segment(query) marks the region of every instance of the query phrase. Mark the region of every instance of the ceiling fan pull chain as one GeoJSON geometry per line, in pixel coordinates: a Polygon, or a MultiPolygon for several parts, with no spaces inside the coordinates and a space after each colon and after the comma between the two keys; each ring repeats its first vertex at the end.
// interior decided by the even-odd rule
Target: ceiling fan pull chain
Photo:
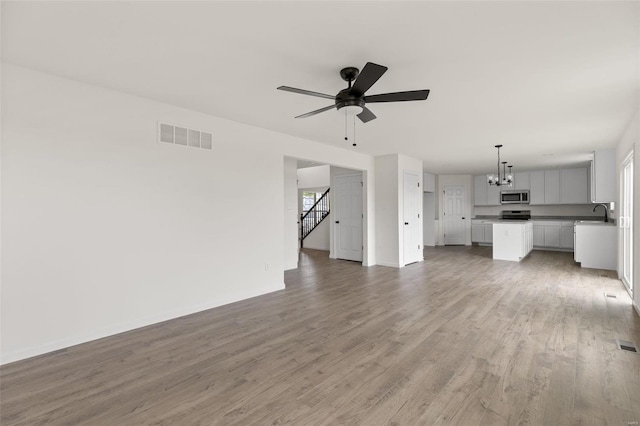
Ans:
{"type": "Polygon", "coordinates": [[[356,144],[356,135],[355,131],[356,127],[356,119],[355,121],[356,116],[354,114],[353,119],[353,144],[352,144],[355,148],[356,144]]]}
{"type": "Polygon", "coordinates": [[[347,122],[348,118],[347,116],[347,112],[345,109],[345,136],[344,138],[346,142],[348,140],[347,133],[347,122]]]}

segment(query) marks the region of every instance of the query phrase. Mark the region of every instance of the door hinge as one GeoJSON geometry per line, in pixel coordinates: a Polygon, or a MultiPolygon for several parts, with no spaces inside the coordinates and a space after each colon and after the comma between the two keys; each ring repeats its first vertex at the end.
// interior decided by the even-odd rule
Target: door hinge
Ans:
{"type": "Polygon", "coordinates": [[[363,187],[363,182],[361,180],[361,187],[363,187]]]}
{"type": "Polygon", "coordinates": [[[420,187],[419,181],[417,184],[417,187],[420,187]]]}
{"type": "Polygon", "coordinates": [[[420,250],[420,245],[418,245],[418,250],[420,250]]]}
{"type": "Polygon", "coordinates": [[[420,218],[420,214],[418,214],[418,218],[420,218]]]}
{"type": "Polygon", "coordinates": [[[364,217],[362,213],[361,216],[362,219],[364,217]]]}

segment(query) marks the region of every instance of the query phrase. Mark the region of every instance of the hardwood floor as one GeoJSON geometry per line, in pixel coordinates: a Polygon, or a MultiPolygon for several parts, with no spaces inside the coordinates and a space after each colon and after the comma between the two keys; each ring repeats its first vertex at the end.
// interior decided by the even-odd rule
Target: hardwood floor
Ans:
{"type": "Polygon", "coordinates": [[[441,247],[425,250],[425,261],[402,268],[364,267],[357,263],[328,259],[326,252],[306,250],[301,254],[301,268],[285,273],[285,290],[0,367],[1,425],[72,425],[195,424],[212,425],[325,424],[398,425],[607,424],[622,425],[640,421],[640,355],[618,350],[615,338],[640,343],[640,319],[633,310],[628,296],[612,272],[575,267],[570,253],[535,251],[520,263],[492,260],[490,247],[441,247]],[[617,295],[617,299],[605,297],[604,291],[617,295]]]}

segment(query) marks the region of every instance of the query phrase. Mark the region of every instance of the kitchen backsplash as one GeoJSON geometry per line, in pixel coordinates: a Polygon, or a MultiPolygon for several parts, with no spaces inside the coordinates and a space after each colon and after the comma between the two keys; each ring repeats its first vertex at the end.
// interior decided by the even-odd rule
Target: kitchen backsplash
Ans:
{"type": "MultiPolygon", "coordinates": [[[[525,205],[509,204],[511,205],[493,206],[474,206],[474,212],[473,216],[482,215],[499,215],[502,210],[530,210],[532,216],[558,216],[581,217],[586,216],[603,217],[603,208],[598,208],[595,213],[593,212],[594,204],[576,205],[525,205]]],[[[616,217],[616,215],[609,211],[609,217],[616,217]]]]}

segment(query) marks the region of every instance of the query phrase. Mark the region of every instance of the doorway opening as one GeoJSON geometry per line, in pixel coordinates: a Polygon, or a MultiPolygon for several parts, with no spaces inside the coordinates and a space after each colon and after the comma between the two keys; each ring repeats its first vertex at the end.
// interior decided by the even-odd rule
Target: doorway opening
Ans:
{"type": "MultiPolygon", "coordinates": [[[[317,250],[325,252],[327,257],[360,262],[364,261],[364,241],[365,219],[364,172],[305,160],[297,160],[296,184],[298,211],[297,221],[298,231],[298,241],[297,248],[299,257],[303,255],[303,250],[317,250]],[[307,223],[310,217],[318,219],[311,226],[307,223]]],[[[284,244],[291,244],[289,240],[284,244]]]]}
{"type": "Polygon", "coordinates": [[[621,229],[622,253],[622,280],[632,299],[634,290],[633,275],[633,172],[633,150],[624,161],[622,165],[621,180],[621,199],[619,225],[621,229]]]}

